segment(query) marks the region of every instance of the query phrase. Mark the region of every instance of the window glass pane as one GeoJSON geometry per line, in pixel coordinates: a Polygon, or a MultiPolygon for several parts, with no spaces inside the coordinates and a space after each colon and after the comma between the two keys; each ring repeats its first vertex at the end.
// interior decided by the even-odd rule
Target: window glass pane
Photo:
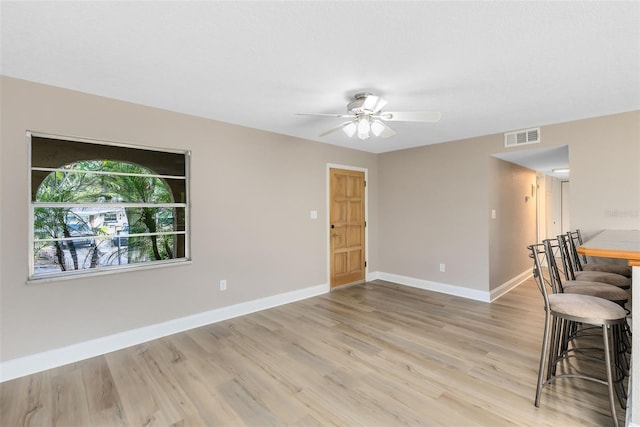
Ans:
{"type": "Polygon", "coordinates": [[[181,198],[184,191],[184,179],[179,178],[153,177],[143,175],[153,175],[153,171],[132,164],[112,161],[89,161],[75,163],[51,172],[43,179],[35,195],[35,201],[48,202],[120,202],[143,203],[168,203],[173,202],[172,189],[178,189],[181,198]]]}
{"type": "Polygon", "coordinates": [[[160,233],[185,232],[185,207],[141,207],[129,208],[104,206],[106,207],[70,207],[66,208],[38,207],[34,209],[34,240],[53,239],[59,239],[89,236],[104,236],[111,237],[121,234],[160,233]]]}
{"type": "Polygon", "coordinates": [[[123,233],[113,237],[101,236],[85,236],[68,240],[51,241],[34,243],[35,264],[34,272],[35,276],[54,273],[78,271],[88,271],[94,269],[163,260],[176,259],[174,248],[175,235],[145,236],[130,237],[127,233],[123,233]]]}

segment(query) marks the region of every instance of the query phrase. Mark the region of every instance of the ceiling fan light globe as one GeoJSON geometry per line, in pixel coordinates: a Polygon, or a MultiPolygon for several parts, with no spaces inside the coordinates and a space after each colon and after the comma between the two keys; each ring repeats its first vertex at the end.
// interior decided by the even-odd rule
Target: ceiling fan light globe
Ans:
{"type": "Polygon", "coordinates": [[[373,121],[370,127],[372,132],[374,136],[379,137],[385,129],[385,127],[381,122],[377,121],[373,121]]]}
{"type": "Polygon", "coordinates": [[[350,122],[342,128],[343,132],[350,138],[353,137],[357,129],[357,127],[355,123],[354,122],[350,122]]]}
{"type": "Polygon", "coordinates": [[[361,118],[358,123],[357,128],[358,137],[362,140],[368,139],[369,138],[370,128],[370,124],[368,119],[366,118],[361,118]]]}
{"type": "Polygon", "coordinates": [[[368,134],[370,130],[370,124],[368,119],[366,118],[360,118],[358,122],[357,129],[359,134],[362,133],[366,133],[368,134]]]}

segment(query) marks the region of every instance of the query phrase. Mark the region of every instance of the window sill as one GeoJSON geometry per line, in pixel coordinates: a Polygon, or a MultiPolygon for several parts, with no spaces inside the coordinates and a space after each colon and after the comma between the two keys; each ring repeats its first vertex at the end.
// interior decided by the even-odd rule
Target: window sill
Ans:
{"type": "Polygon", "coordinates": [[[116,274],[127,272],[162,268],[178,266],[191,265],[193,260],[184,258],[185,259],[159,261],[132,265],[94,269],[62,273],[53,275],[44,275],[41,277],[31,277],[27,279],[26,284],[28,285],[71,280],[75,279],[116,274]]]}

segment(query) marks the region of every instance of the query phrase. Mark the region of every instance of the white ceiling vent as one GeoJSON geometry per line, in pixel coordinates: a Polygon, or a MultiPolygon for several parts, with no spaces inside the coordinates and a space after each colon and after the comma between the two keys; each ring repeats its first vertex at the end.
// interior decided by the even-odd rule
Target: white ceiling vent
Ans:
{"type": "Polygon", "coordinates": [[[530,129],[524,130],[505,133],[505,147],[511,147],[536,143],[540,143],[540,128],[534,128],[530,129]]]}

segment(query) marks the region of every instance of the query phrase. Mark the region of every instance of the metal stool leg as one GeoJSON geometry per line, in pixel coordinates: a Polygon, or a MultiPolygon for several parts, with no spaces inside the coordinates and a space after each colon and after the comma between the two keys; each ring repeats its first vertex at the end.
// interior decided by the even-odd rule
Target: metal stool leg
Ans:
{"type": "Polygon", "coordinates": [[[603,324],[602,328],[604,348],[604,352],[607,376],[607,383],[609,395],[609,401],[611,413],[615,427],[619,427],[619,424],[616,413],[616,408],[614,392],[614,385],[613,380],[610,347],[608,326],[603,324]]]}

